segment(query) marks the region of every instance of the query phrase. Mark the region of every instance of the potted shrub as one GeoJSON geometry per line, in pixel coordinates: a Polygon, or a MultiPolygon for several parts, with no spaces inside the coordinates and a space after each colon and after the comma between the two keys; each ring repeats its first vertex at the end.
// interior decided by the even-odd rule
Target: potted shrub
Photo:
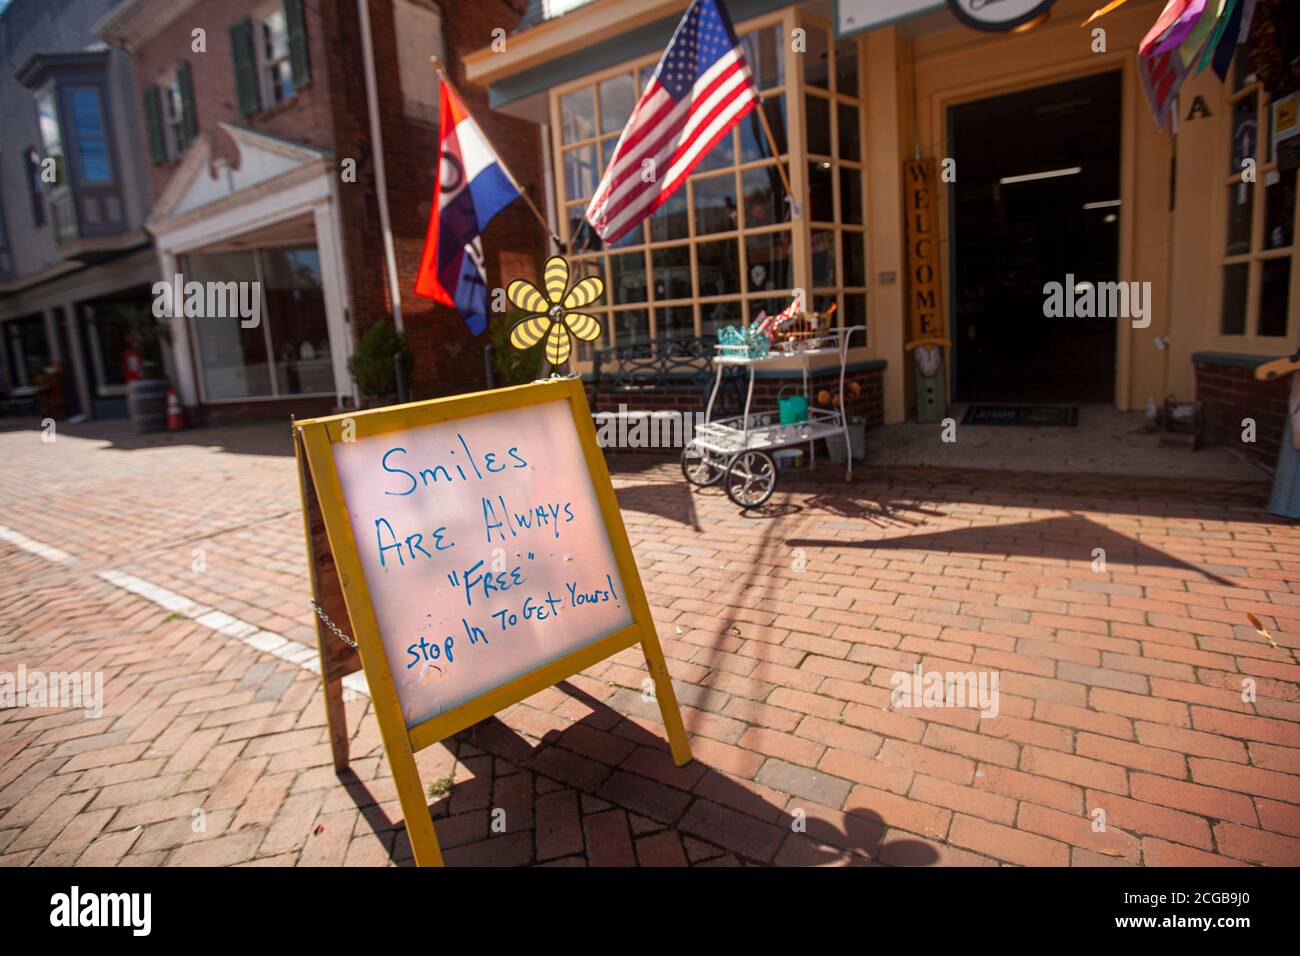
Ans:
{"type": "Polygon", "coordinates": [[[389,321],[379,321],[367,328],[360,338],[356,349],[348,362],[348,368],[362,396],[362,408],[374,408],[396,403],[398,390],[394,358],[399,353],[403,354],[407,380],[411,377],[413,355],[404,335],[397,332],[389,321]]]}
{"type": "Polygon", "coordinates": [[[140,375],[127,383],[128,412],[138,432],[162,431],[167,429],[167,398],[171,385],[163,371],[163,346],[170,342],[170,330],[165,321],[156,317],[146,304],[121,306],[119,314],[127,326],[127,340],[130,348],[138,353],[140,375]]]}
{"type": "Polygon", "coordinates": [[[492,346],[492,361],[498,382],[503,386],[523,384],[535,381],[539,376],[543,350],[542,341],[530,349],[518,350],[509,342],[509,333],[516,321],[524,317],[525,313],[512,306],[504,317],[494,315],[490,319],[489,330],[492,346]]]}

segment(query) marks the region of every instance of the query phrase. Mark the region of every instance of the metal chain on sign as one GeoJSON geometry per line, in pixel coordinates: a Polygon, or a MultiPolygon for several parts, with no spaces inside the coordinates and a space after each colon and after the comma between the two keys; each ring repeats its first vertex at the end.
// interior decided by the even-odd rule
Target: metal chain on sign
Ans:
{"type": "Polygon", "coordinates": [[[340,639],[353,648],[358,647],[357,642],[344,633],[330,618],[319,604],[314,601],[309,601],[310,605],[327,627],[331,629],[340,639]]]}

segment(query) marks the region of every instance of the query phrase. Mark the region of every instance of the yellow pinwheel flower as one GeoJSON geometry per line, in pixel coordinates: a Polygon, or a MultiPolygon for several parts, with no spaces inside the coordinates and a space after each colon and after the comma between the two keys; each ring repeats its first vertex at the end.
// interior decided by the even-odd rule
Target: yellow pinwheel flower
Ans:
{"type": "Polygon", "coordinates": [[[545,358],[554,366],[563,366],[572,352],[572,335],[584,341],[593,341],[601,335],[602,327],[596,317],[586,313],[575,311],[599,299],[604,290],[603,280],[595,276],[583,278],[565,293],[570,275],[569,263],[561,256],[552,256],[544,265],[545,294],[525,279],[516,279],[507,287],[507,297],[514,306],[530,314],[516,323],[511,329],[510,340],[514,347],[521,350],[533,347],[545,337],[545,358]]]}

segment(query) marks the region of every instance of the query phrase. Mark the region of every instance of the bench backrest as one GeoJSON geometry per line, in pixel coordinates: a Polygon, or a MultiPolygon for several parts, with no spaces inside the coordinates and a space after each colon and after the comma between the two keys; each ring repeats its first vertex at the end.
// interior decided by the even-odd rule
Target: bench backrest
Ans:
{"type": "Polygon", "coordinates": [[[596,383],[622,387],[672,383],[694,385],[702,385],[712,380],[715,337],[690,335],[655,339],[597,350],[593,357],[593,375],[596,383]]]}

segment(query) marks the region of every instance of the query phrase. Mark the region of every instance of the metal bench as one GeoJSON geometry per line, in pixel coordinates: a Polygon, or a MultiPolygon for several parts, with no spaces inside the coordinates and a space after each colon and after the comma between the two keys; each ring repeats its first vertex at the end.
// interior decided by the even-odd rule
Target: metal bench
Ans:
{"type": "MultiPolygon", "coordinates": [[[[704,408],[715,374],[713,358],[716,339],[712,335],[666,337],[596,350],[593,356],[591,391],[593,408],[601,395],[633,401],[638,394],[689,393],[698,395],[700,410],[704,408]]],[[[718,406],[720,410],[738,409],[742,401],[743,370],[729,368],[724,371],[718,406]]]]}

